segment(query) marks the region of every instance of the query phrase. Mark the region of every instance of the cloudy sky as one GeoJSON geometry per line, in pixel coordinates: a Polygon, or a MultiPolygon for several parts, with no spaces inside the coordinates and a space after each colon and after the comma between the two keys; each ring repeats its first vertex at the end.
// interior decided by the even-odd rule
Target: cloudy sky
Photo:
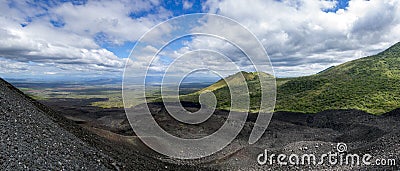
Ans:
{"type": "MultiPolygon", "coordinates": [[[[232,19],[243,25],[257,37],[266,50],[271,60],[275,73],[279,77],[285,77],[307,75],[313,74],[328,67],[365,56],[374,54],[387,48],[400,40],[400,2],[396,0],[338,0],[261,0],[243,1],[231,0],[213,1],[161,1],[155,0],[87,1],[71,0],[53,1],[49,0],[43,1],[16,1],[0,0],[0,77],[12,78],[109,77],[121,77],[127,59],[133,47],[142,35],[159,23],[179,15],[194,13],[209,13],[222,15],[232,19]]],[[[152,68],[155,71],[159,71],[178,56],[200,48],[219,50],[232,59],[240,61],[242,53],[232,48],[225,42],[211,37],[201,36],[192,36],[168,45],[152,68]]],[[[194,55],[198,59],[220,66],[225,61],[212,58],[208,59],[204,56],[194,55]]],[[[133,64],[138,66],[151,59],[145,55],[131,58],[133,64]]],[[[166,27],[157,31],[161,36],[170,32],[173,28],[166,27]]],[[[150,52],[155,52],[159,49],[149,45],[146,49],[150,52]]],[[[246,68],[246,62],[238,62],[241,68],[246,68]]],[[[156,38],[152,38],[160,43],[166,43],[156,38]]],[[[188,66],[184,61],[182,66],[188,66]]]]}

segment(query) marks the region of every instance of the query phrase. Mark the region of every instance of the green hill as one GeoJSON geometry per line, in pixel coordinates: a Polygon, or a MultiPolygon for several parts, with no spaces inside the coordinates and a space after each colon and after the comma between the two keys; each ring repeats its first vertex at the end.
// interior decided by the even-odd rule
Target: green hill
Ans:
{"type": "MultiPolygon", "coordinates": [[[[273,78],[272,76],[266,73],[260,72],[248,72],[242,71],[230,76],[220,80],[206,88],[202,89],[197,92],[191,94],[180,96],[180,100],[183,101],[198,102],[198,98],[199,94],[209,91],[213,92],[217,98],[217,108],[219,109],[230,110],[231,102],[231,98],[230,91],[227,85],[227,81],[230,85],[237,86],[242,86],[243,84],[247,84],[249,92],[250,102],[250,106],[249,110],[255,112],[253,111],[258,111],[260,105],[261,93],[259,77],[261,76],[264,77],[273,78]],[[246,82],[243,82],[241,75],[242,74],[246,82]]],[[[248,92],[233,92],[239,94],[246,93],[248,92]]]]}
{"type": "Polygon", "coordinates": [[[400,107],[400,43],[397,43],[388,49],[376,55],[362,58],[333,67],[314,75],[303,77],[293,79],[278,87],[277,98],[277,102],[275,110],[281,111],[317,112],[329,109],[357,109],[376,114],[381,114],[400,107]]]}
{"type": "MultiPolygon", "coordinates": [[[[312,113],[330,109],[357,109],[376,114],[381,114],[400,107],[400,43],[397,43],[388,49],[376,55],[362,58],[329,68],[314,75],[302,77],[286,79],[277,79],[277,96],[276,111],[290,111],[312,113]]],[[[211,91],[216,94],[217,100],[217,108],[229,110],[230,104],[230,97],[229,90],[225,81],[221,80],[214,84],[195,93],[187,95],[181,96],[181,101],[187,101],[198,102],[198,95],[203,92],[207,91],[211,91]]],[[[245,78],[250,92],[250,97],[251,111],[257,111],[260,99],[259,76],[271,76],[264,73],[241,72],[245,78]]],[[[235,84],[239,73],[226,77],[227,81],[235,84]]]]}

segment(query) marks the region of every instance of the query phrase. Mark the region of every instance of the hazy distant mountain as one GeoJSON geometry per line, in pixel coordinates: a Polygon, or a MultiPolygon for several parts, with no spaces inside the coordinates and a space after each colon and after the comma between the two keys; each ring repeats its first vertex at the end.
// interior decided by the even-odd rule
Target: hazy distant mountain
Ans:
{"type": "MultiPolygon", "coordinates": [[[[357,109],[376,114],[381,114],[400,107],[400,43],[397,43],[388,49],[376,55],[362,58],[329,68],[314,75],[302,77],[286,79],[277,79],[277,102],[275,110],[280,111],[291,111],[312,113],[330,109],[357,109]]],[[[221,80],[208,87],[195,93],[180,97],[185,101],[193,101],[197,102],[197,95],[206,90],[212,91],[216,94],[218,101],[217,107],[221,109],[229,109],[230,101],[229,90],[224,80],[221,80]]],[[[256,110],[258,106],[260,94],[259,88],[258,73],[252,73],[242,72],[246,79],[249,88],[251,100],[251,109],[256,110]]],[[[228,77],[225,80],[232,81],[238,78],[238,73],[228,77]]],[[[261,76],[269,76],[265,74],[261,76]]]]}
{"type": "Polygon", "coordinates": [[[120,85],[122,82],[122,78],[100,78],[96,77],[92,78],[65,78],[59,77],[61,78],[53,78],[49,79],[39,78],[21,78],[17,79],[13,78],[3,78],[7,81],[11,83],[15,86],[19,88],[21,87],[28,88],[54,88],[83,86],[116,85],[120,85]]]}

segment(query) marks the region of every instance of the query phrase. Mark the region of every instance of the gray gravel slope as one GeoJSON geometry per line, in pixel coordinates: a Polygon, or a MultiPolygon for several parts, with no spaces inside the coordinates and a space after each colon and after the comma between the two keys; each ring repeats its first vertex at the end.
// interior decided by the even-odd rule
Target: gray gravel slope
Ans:
{"type": "Polygon", "coordinates": [[[59,170],[113,170],[117,169],[113,164],[113,159],[87,144],[72,134],[62,128],[51,119],[42,111],[32,103],[25,96],[14,90],[4,81],[0,80],[0,163],[0,170],[40,170],[44,169],[59,170]]]}

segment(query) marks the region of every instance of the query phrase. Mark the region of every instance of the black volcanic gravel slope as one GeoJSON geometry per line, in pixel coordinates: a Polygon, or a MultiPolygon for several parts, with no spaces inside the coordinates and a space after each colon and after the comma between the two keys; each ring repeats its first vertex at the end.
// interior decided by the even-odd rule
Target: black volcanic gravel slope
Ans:
{"type": "Polygon", "coordinates": [[[14,89],[11,85],[0,79],[0,129],[1,133],[0,142],[0,166],[1,170],[40,170],[44,169],[59,170],[114,170],[117,168],[113,164],[113,159],[84,142],[69,132],[62,128],[43,112],[32,103],[30,99],[14,89]]]}
{"type": "Polygon", "coordinates": [[[156,156],[150,156],[123,144],[117,144],[96,135],[81,127],[72,121],[67,119],[58,113],[44,105],[34,100],[17,89],[7,82],[0,78],[0,166],[0,170],[190,170],[209,169],[186,165],[180,165],[168,163],[155,159],[156,156]]]}

